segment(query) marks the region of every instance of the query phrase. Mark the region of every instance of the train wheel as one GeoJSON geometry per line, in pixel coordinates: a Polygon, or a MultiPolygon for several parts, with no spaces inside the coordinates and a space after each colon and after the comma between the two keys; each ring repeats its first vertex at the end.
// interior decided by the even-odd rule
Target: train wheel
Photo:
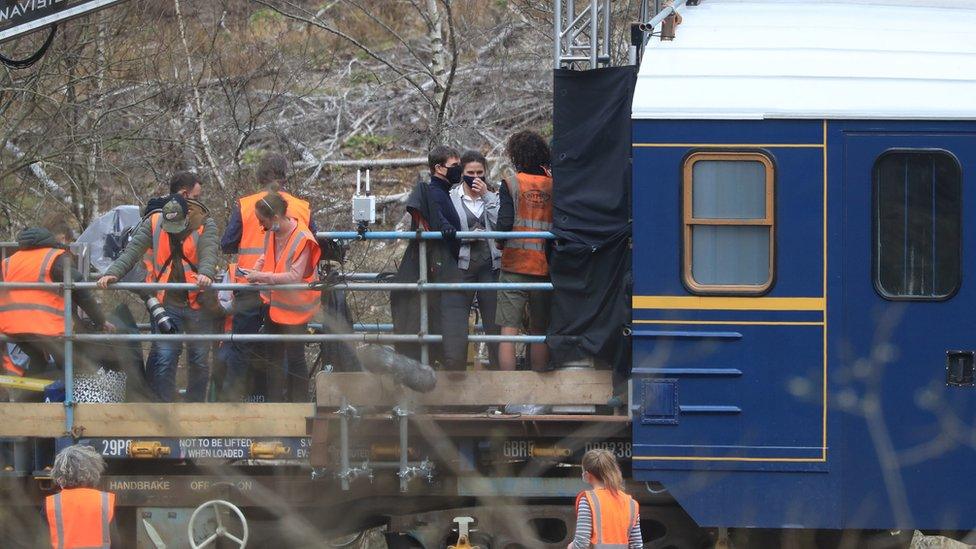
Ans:
{"type": "Polygon", "coordinates": [[[641,529],[645,547],[651,549],[706,549],[713,547],[714,541],[708,530],[701,528],[682,510],[678,506],[657,507],[644,505],[641,509],[641,529]]]}
{"type": "Polygon", "coordinates": [[[394,532],[388,532],[383,535],[385,536],[388,549],[428,549],[424,546],[425,545],[409,534],[394,532]]]}

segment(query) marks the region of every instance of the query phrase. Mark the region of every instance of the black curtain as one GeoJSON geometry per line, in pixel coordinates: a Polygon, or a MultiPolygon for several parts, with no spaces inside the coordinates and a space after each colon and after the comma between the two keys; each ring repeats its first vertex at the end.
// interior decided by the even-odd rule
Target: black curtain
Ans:
{"type": "Polygon", "coordinates": [[[554,70],[554,127],[553,150],[554,202],[554,240],[549,259],[550,273],[555,289],[548,341],[555,361],[562,362],[590,355],[612,367],[620,379],[630,375],[630,343],[624,332],[630,321],[631,281],[631,107],[637,72],[636,67],[628,66],[582,71],[554,70]]]}

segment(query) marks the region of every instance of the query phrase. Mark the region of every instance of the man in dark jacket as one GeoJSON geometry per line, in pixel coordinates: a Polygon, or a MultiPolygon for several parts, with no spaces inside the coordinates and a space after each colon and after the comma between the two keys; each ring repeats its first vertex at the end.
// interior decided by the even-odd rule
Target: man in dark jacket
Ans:
{"type": "MultiPolygon", "coordinates": [[[[434,185],[421,181],[416,184],[407,201],[407,211],[411,218],[410,230],[451,232],[451,227],[442,214],[433,194],[434,185]]],[[[427,281],[432,282],[457,282],[460,278],[456,258],[448,243],[442,240],[431,240],[426,243],[427,255],[427,281]]],[[[416,334],[420,332],[419,311],[419,293],[411,290],[390,292],[391,308],[395,334],[416,334]]],[[[411,240],[403,256],[395,278],[396,282],[417,282],[419,275],[419,244],[417,240],[411,240]]],[[[441,316],[440,304],[442,292],[428,292],[428,333],[440,334],[441,316]]],[[[398,343],[394,346],[397,352],[415,360],[420,360],[420,346],[414,343],[398,343]]],[[[440,356],[440,345],[431,345],[430,362],[434,363],[440,356]]]]}
{"type": "MultiPolygon", "coordinates": [[[[431,176],[429,187],[430,197],[437,207],[432,214],[440,227],[431,230],[440,230],[444,236],[444,244],[453,259],[452,269],[455,274],[451,282],[461,282],[460,271],[456,270],[461,244],[456,237],[456,232],[463,226],[460,217],[451,197],[451,189],[462,182],[463,169],[458,151],[447,146],[435,146],[428,155],[428,164],[431,176]]],[[[441,292],[439,302],[440,332],[444,338],[441,357],[442,368],[448,370],[464,370],[466,366],[466,335],[470,310],[470,300],[465,300],[466,292],[441,292]]]]}
{"type": "Polygon", "coordinates": [[[431,212],[433,219],[429,219],[430,225],[438,227],[444,235],[450,249],[456,258],[459,252],[460,244],[454,239],[456,231],[460,228],[461,223],[450,196],[451,189],[462,181],[462,168],[460,164],[460,155],[455,149],[444,146],[435,146],[428,155],[428,164],[430,172],[429,194],[431,199],[437,207],[435,211],[431,212]]]}

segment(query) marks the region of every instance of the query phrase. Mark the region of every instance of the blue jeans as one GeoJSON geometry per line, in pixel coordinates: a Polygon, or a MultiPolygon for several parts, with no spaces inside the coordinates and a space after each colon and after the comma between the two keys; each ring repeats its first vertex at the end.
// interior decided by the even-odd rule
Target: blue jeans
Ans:
{"type": "MultiPolygon", "coordinates": [[[[176,398],[176,373],[183,347],[183,342],[153,342],[146,368],[149,384],[159,400],[163,402],[174,402],[176,398]]],[[[208,352],[210,347],[210,342],[194,342],[186,344],[188,351],[188,383],[186,401],[199,402],[205,401],[209,378],[208,352]]],[[[211,323],[207,320],[201,311],[192,309],[188,306],[179,307],[165,304],[165,309],[175,324],[179,332],[189,334],[200,334],[209,332],[211,323]]],[[[158,333],[154,324],[153,332],[158,333]]]]}
{"type": "MultiPolygon", "coordinates": [[[[263,387],[255,387],[264,383],[256,383],[255,371],[260,359],[264,359],[267,353],[259,342],[231,342],[221,348],[221,354],[226,366],[226,372],[219,397],[222,401],[239,402],[257,391],[263,395],[263,387]]],[[[267,309],[256,292],[236,292],[231,331],[234,334],[259,334],[264,325],[267,309]]]]}

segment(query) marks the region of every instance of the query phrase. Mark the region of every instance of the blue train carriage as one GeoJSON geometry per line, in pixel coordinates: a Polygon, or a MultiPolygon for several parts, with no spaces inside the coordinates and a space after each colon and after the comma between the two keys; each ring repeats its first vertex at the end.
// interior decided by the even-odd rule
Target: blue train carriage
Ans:
{"type": "Polygon", "coordinates": [[[701,526],[839,529],[971,529],[976,527],[976,388],[973,374],[976,345],[976,283],[965,272],[976,264],[976,4],[969,2],[743,2],[709,0],[679,10],[682,19],[671,42],[652,37],[644,52],[633,104],[634,323],[634,392],[640,408],[634,419],[633,476],[640,481],[659,481],[701,526]]]}

